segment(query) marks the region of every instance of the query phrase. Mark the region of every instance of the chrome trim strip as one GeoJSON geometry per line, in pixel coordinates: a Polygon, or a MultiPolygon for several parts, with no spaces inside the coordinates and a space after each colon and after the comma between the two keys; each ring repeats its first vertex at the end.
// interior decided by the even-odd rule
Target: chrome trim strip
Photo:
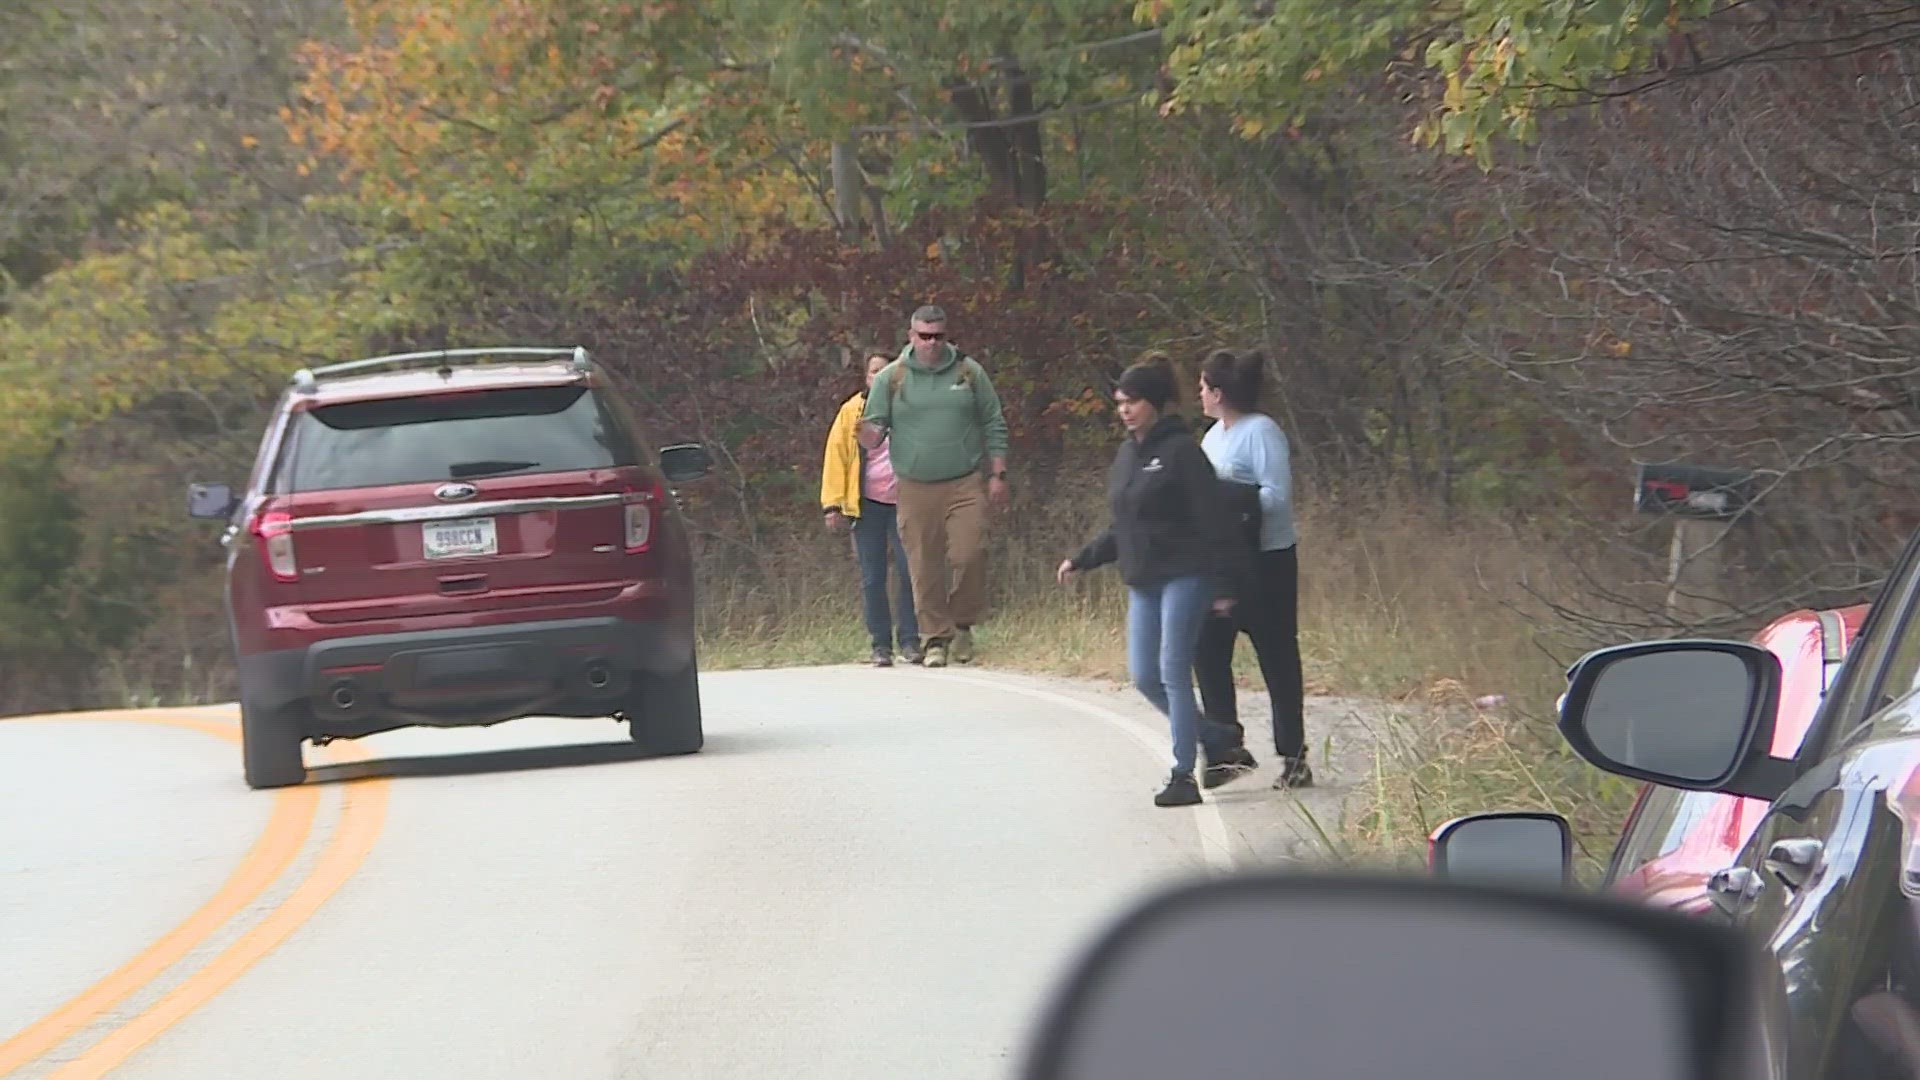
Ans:
{"type": "Polygon", "coordinates": [[[1816,615],[1822,632],[1822,695],[1831,688],[1833,679],[1846,655],[1841,639],[1844,632],[1844,627],[1837,612],[1832,610],[1819,610],[1816,615]]]}
{"type": "Polygon", "coordinates": [[[366,511],[356,513],[295,518],[290,523],[291,531],[298,532],[315,529],[374,524],[398,524],[460,519],[472,517],[587,508],[620,505],[624,498],[618,492],[586,496],[530,498],[461,504],[406,507],[366,511]]]}

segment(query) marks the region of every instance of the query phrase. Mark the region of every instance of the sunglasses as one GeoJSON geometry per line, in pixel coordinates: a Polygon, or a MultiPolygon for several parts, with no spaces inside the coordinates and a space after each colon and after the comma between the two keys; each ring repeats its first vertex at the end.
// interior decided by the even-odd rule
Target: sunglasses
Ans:
{"type": "Polygon", "coordinates": [[[946,335],[944,331],[925,332],[919,331],[914,331],[914,336],[918,339],[924,341],[936,341],[944,339],[946,335]]]}

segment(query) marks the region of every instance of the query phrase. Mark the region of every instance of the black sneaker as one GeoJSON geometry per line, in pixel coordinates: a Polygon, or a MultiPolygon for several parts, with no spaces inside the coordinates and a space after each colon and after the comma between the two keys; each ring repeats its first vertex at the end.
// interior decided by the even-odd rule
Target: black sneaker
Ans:
{"type": "Polygon", "coordinates": [[[1237,747],[1222,753],[1218,759],[1210,760],[1203,772],[1202,783],[1208,789],[1213,789],[1248,775],[1258,767],[1257,761],[1245,747],[1237,747]]]}
{"type": "Polygon", "coordinates": [[[1281,757],[1281,773],[1272,787],[1277,790],[1311,787],[1314,781],[1313,774],[1303,755],[1299,757],[1281,757]]]}
{"type": "Polygon", "coordinates": [[[891,648],[876,647],[873,651],[871,661],[873,666],[879,668],[888,668],[893,666],[894,660],[891,648]]]}
{"type": "Polygon", "coordinates": [[[1200,792],[1192,774],[1172,773],[1166,786],[1154,797],[1155,806],[1166,807],[1173,807],[1194,805],[1203,802],[1200,792]]]}
{"type": "Polygon", "coordinates": [[[911,665],[922,665],[925,660],[925,653],[917,644],[906,648],[902,653],[904,661],[911,665]]]}

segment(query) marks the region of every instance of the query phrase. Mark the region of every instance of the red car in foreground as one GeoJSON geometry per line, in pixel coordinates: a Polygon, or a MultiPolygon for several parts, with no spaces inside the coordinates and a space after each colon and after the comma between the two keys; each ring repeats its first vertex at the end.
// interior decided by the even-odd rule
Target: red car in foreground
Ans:
{"type": "MultiPolygon", "coordinates": [[[[1709,878],[1739,862],[1739,854],[1769,808],[1767,800],[1648,784],[1643,786],[1612,856],[1605,887],[1655,905],[1701,915],[1712,907],[1709,878]]],[[[1770,751],[1778,758],[1795,758],[1826,691],[1859,630],[1870,605],[1861,604],[1837,609],[1792,611],[1763,627],[1751,640],[1778,657],[1782,668],[1778,713],[1770,751]]]]}
{"type": "MultiPolygon", "coordinates": [[[[1809,679],[1789,673],[1782,650],[1803,664],[1814,641],[1689,639],[1635,641],[1594,650],[1571,665],[1556,727],[1576,756],[1607,772],[1660,787],[1745,800],[1758,821],[1728,821],[1711,858],[1670,858],[1667,872],[1641,872],[1648,862],[1685,850],[1685,842],[1624,851],[1611,891],[1634,890],[1665,906],[1690,904],[1702,924],[1728,924],[1749,936],[1760,962],[1741,988],[1755,994],[1755,1046],[1770,1077],[1912,1078],[1913,1032],[1920,1029],[1920,536],[1916,533],[1886,577],[1854,634],[1835,640],[1845,656],[1808,720],[1809,679]],[[1731,855],[1705,879],[1709,905],[1698,905],[1699,872],[1731,855]]],[[[1436,829],[1432,858],[1436,874],[1466,880],[1521,880],[1534,887],[1563,888],[1569,884],[1568,823],[1561,815],[1527,811],[1467,815],[1436,829]]],[[[1815,670],[1826,667],[1828,628],[1822,628],[1815,670]]],[[[1627,842],[1662,834],[1639,820],[1627,842]]],[[[1695,822],[1663,832],[1685,838],[1703,827],[1695,822]]]]}
{"type": "MultiPolygon", "coordinates": [[[[1732,868],[1771,805],[1766,799],[1643,783],[1613,852],[1603,888],[1650,904],[1700,916],[1713,910],[1713,876],[1732,868]]],[[[1790,611],[1763,627],[1750,640],[1776,657],[1781,666],[1777,723],[1772,737],[1771,754],[1790,759],[1798,754],[1827,691],[1860,630],[1870,604],[1835,609],[1790,611]]],[[[1469,859],[1474,874],[1490,872],[1507,860],[1524,878],[1562,875],[1571,868],[1571,840],[1553,814],[1504,813],[1502,825],[1474,819],[1488,815],[1472,815],[1442,824],[1429,838],[1429,870],[1445,874],[1448,847],[1454,860],[1469,859]],[[1457,825],[1470,824],[1480,839],[1469,851],[1444,842],[1457,825]],[[1564,871],[1538,855],[1555,844],[1563,849],[1564,871]],[[1495,853],[1502,845],[1512,849],[1504,855],[1495,853]],[[1508,830],[1503,842],[1495,829],[1508,830]]]]}

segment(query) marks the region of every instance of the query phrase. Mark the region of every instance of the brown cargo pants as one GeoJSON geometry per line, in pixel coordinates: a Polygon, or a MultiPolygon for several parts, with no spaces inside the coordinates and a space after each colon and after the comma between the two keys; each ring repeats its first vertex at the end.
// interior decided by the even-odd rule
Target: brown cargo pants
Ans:
{"type": "Polygon", "coordinates": [[[977,473],[931,484],[897,477],[899,530],[908,556],[917,616],[923,647],[950,643],[958,626],[972,627],[984,617],[986,602],[986,506],[984,477],[977,473]]]}

